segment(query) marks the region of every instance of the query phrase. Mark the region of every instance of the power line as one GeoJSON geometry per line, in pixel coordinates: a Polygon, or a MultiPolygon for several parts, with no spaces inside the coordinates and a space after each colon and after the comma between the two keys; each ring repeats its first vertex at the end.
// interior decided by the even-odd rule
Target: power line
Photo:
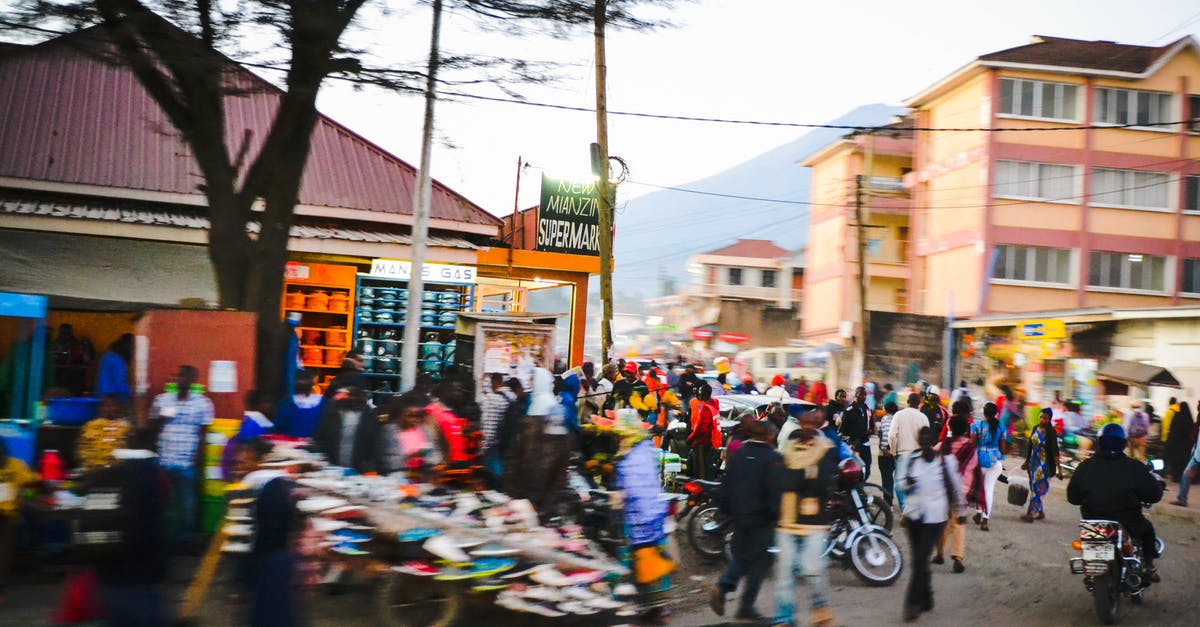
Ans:
{"type": "MultiPolygon", "coordinates": [[[[1024,132],[1073,131],[1143,127],[1170,126],[1192,123],[1191,119],[1182,121],[1117,124],[1082,124],[1067,126],[1018,127],[896,127],[885,125],[851,125],[804,123],[679,115],[609,110],[607,114],[629,117],[683,121],[759,126],[844,130],[871,133],[902,132],[1024,132]]],[[[595,113],[593,108],[510,98],[446,91],[443,95],[493,102],[576,112],[595,113]]]]}

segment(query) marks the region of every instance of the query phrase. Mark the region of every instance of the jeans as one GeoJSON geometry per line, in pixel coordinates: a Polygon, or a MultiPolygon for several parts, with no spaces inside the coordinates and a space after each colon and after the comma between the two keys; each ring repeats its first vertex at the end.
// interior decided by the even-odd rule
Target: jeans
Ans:
{"type": "Polygon", "coordinates": [[[906,609],[921,611],[930,611],[933,607],[933,599],[930,561],[932,553],[942,534],[945,523],[924,523],[908,520],[907,531],[910,541],[913,566],[913,575],[907,592],[905,604],[906,609]]]}
{"type": "Polygon", "coordinates": [[[871,448],[869,443],[864,442],[864,443],[854,448],[855,453],[858,454],[862,461],[864,466],[864,471],[863,482],[869,481],[872,464],[871,448]]]}
{"type": "Polygon", "coordinates": [[[794,535],[777,531],[775,538],[779,552],[776,556],[775,571],[776,595],[776,611],[772,624],[793,624],[795,612],[795,577],[801,575],[811,588],[811,610],[815,611],[828,605],[829,583],[826,568],[826,559],[823,553],[826,535],[824,531],[814,531],[806,536],[794,535]]]}
{"type": "Polygon", "coordinates": [[[1191,482],[1189,476],[1190,471],[1194,468],[1200,466],[1200,462],[1197,462],[1193,456],[1189,461],[1180,479],[1180,484],[1177,499],[1186,505],[1191,482]]]}
{"type": "Polygon", "coordinates": [[[170,510],[169,515],[173,523],[173,533],[169,540],[171,546],[179,546],[193,542],[196,524],[197,491],[195,474],[193,469],[179,469],[167,468],[166,472],[169,478],[171,489],[170,510]]]}
{"type": "Polygon", "coordinates": [[[142,585],[110,586],[99,586],[99,594],[105,611],[105,624],[115,627],[155,627],[167,624],[160,592],[157,586],[150,584],[142,585]]]}
{"type": "Polygon", "coordinates": [[[755,602],[770,565],[769,549],[774,538],[775,531],[772,526],[754,528],[743,528],[735,527],[731,544],[732,559],[718,580],[717,586],[725,594],[735,592],[740,580],[746,578],[739,604],[738,615],[753,615],[755,602]]]}
{"type": "Polygon", "coordinates": [[[907,474],[909,457],[911,452],[898,453],[895,459],[895,470],[893,486],[896,499],[900,509],[903,511],[905,502],[905,494],[908,487],[904,482],[907,474]],[[896,484],[899,484],[897,488],[896,484]]]}
{"type": "Polygon", "coordinates": [[[895,497],[894,482],[894,478],[896,467],[896,459],[893,457],[881,455],[878,460],[878,465],[881,478],[881,483],[887,504],[891,506],[895,497]]]}

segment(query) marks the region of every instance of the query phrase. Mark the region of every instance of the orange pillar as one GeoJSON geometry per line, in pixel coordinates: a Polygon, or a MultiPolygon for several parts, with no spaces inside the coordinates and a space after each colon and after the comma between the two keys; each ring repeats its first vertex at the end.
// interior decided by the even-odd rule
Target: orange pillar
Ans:
{"type": "Polygon", "coordinates": [[[579,365],[584,359],[584,348],[586,333],[586,326],[589,276],[584,274],[573,282],[573,293],[570,323],[569,366],[579,365]]]}

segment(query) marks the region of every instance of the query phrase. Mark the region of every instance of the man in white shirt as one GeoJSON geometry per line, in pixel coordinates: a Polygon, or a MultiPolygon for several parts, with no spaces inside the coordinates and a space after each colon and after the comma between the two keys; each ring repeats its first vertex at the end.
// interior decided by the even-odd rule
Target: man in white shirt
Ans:
{"type": "MultiPolygon", "coordinates": [[[[895,476],[898,480],[906,476],[908,458],[910,453],[917,451],[920,447],[918,437],[921,428],[930,426],[928,419],[919,409],[923,397],[919,394],[913,393],[908,396],[906,408],[895,413],[887,436],[889,449],[895,457],[896,461],[895,476]]],[[[902,511],[904,507],[905,497],[903,490],[896,490],[895,495],[902,511]]]]}

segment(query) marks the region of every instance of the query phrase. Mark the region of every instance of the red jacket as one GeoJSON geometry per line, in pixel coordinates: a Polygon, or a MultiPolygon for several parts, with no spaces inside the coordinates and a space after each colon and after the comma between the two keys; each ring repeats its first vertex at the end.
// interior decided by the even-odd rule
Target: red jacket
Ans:
{"type": "Polygon", "coordinates": [[[698,403],[698,408],[692,419],[692,431],[688,438],[688,445],[694,447],[708,445],[715,449],[720,448],[722,438],[717,418],[719,410],[718,403],[714,400],[698,403]]]}
{"type": "Polygon", "coordinates": [[[467,441],[464,432],[466,425],[466,420],[454,414],[451,410],[440,403],[430,403],[426,408],[426,412],[434,417],[447,443],[447,462],[459,462],[468,461],[471,457],[466,453],[467,441]]]}

